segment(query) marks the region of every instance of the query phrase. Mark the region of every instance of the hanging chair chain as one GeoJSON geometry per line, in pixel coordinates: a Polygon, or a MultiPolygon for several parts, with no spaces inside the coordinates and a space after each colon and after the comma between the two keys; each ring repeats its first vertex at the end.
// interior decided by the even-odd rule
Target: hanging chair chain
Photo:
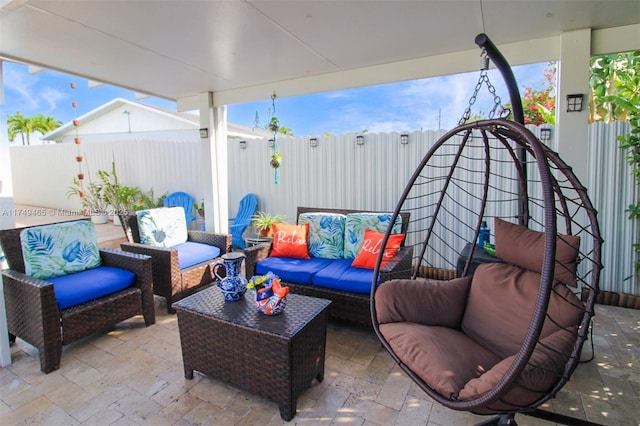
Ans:
{"type": "Polygon", "coordinates": [[[500,97],[496,93],[495,88],[490,81],[487,72],[489,65],[489,60],[486,51],[483,47],[481,55],[481,71],[480,76],[473,93],[469,100],[468,105],[458,123],[458,125],[463,125],[469,120],[471,113],[471,109],[475,102],[476,102],[477,96],[483,84],[486,83],[488,91],[493,95],[494,104],[493,107],[489,113],[488,118],[490,119],[494,118],[496,111],[499,111],[501,117],[509,117],[511,110],[502,105],[500,97]]]}

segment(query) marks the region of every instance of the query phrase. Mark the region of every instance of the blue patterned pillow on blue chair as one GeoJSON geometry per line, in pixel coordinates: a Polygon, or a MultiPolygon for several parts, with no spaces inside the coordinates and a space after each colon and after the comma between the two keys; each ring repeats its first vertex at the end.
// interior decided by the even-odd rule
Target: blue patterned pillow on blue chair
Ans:
{"type": "Polygon", "coordinates": [[[139,229],[140,241],[143,244],[158,247],[171,247],[186,242],[188,238],[185,213],[183,207],[168,207],[137,211],[137,220],[139,229]]]}
{"type": "Polygon", "coordinates": [[[298,224],[304,224],[309,223],[308,242],[308,252],[311,257],[330,259],[338,259],[343,257],[344,251],[344,236],[346,216],[341,214],[317,212],[319,213],[301,213],[298,219],[298,224]]]}
{"type": "MultiPolygon", "coordinates": [[[[364,230],[368,228],[378,232],[386,232],[391,221],[392,213],[366,213],[351,213],[346,215],[345,231],[344,254],[344,259],[354,259],[359,252],[363,242],[364,236],[364,230]]],[[[400,233],[402,226],[402,217],[398,216],[392,228],[392,233],[400,233]]]]}
{"type": "Polygon", "coordinates": [[[32,227],[21,230],[20,237],[26,274],[35,278],[44,279],[61,276],[94,268],[100,266],[101,262],[97,241],[95,226],[92,222],[84,220],[32,227]]]}

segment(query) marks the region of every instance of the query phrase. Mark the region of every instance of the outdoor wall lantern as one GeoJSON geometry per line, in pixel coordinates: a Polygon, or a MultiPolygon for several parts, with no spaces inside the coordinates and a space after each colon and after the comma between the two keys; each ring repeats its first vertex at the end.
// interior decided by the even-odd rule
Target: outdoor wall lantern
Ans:
{"type": "Polygon", "coordinates": [[[310,138],[309,141],[310,147],[316,147],[318,144],[318,139],[316,138],[310,138]]]}
{"type": "Polygon", "coordinates": [[[200,129],[199,130],[200,138],[208,138],[208,128],[202,128],[200,129]]]}
{"type": "Polygon", "coordinates": [[[401,134],[400,137],[400,143],[404,145],[409,143],[409,135],[407,134],[401,134]]]}
{"type": "Polygon", "coordinates": [[[364,143],[364,136],[362,135],[357,135],[356,138],[356,143],[359,145],[363,145],[364,143]]]}
{"type": "Polygon", "coordinates": [[[275,140],[273,139],[269,139],[268,141],[268,145],[269,147],[273,147],[275,143],[275,140]]]}
{"type": "Polygon", "coordinates": [[[540,140],[543,141],[547,141],[551,140],[551,128],[541,128],[540,131],[540,140]]]}
{"type": "Polygon", "coordinates": [[[246,149],[246,140],[241,140],[239,143],[241,149],[246,149]]]}
{"type": "Polygon", "coordinates": [[[567,97],[567,112],[578,112],[582,111],[583,105],[583,94],[568,94],[567,97]]]}

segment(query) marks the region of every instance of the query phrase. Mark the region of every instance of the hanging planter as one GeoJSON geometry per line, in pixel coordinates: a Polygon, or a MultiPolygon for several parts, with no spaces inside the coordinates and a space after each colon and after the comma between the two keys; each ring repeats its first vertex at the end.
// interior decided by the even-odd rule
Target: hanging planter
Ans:
{"type": "Polygon", "coordinates": [[[272,166],[275,170],[276,169],[280,166],[280,164],[282,158],[282,154],[279,152],[273,153],[270,161],[271,168],[272,166]]]}

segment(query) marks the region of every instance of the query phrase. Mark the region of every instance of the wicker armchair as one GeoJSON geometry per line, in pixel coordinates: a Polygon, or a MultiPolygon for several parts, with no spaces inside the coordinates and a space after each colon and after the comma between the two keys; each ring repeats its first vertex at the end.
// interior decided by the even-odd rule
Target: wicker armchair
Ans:
{"type": "Polygon", "coordinates": [[[47,373],[59,369],[62,353],[62,346],[82,338],[105,330],[120,322],[137,315],[143,315],[146,327],[155,323],[151,257],[133,254],[111,249],[99,249],[101,266],[110,266],[133,272],[136,278],[133,286],[93,300],[63,309],[59,309],[54,284],[45,280],[26,275],[21,242],[20,233],[26,227],[0,230],[0,243],[10,269],[2,271],[8,329],[12,343],[18,337],[36,347],[39,352],[41,371],[47,373]]]}
{"type": "MultiPolygon", "coordinates": [[[[171,248],[158,247],[141,244],[136,212],[119,216],[128,242],[122,243],[121,247],[124,251],[152,256],[153,270],[154,294],[166,298],[167,313],[176,313],[171,304],[193,293],[212,283],[213,279],[211,267],[219,258],[211,259],[186,268],[180,269],[178,250],[171,248]]],[[[188,241],[200,243],[218,247],[221,255],[230,252],[232,238],[230,234],[222,234],[204,231],[188,230],[188,241]]]]}

